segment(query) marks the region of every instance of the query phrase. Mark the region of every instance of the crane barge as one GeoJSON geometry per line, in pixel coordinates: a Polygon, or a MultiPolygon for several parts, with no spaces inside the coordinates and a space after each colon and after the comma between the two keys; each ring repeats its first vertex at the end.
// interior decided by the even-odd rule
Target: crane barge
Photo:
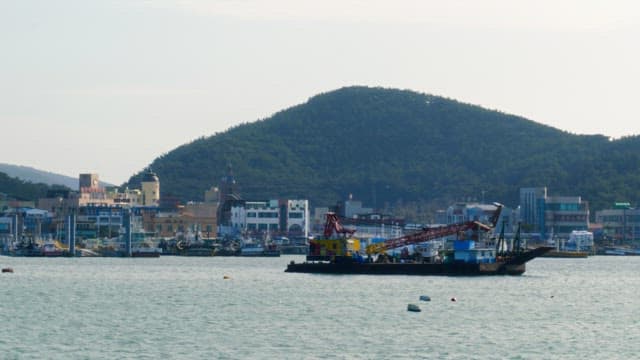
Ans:
{"type": "Polygon", "coordinates": [[[483,232],[489,232],[495,227],[502,209],[502,204],[496,204],[497,208],[487,225],[477,221],[470,221],[422,229],[422,231],[368,245],[364,249],[366,257],[362,254],[359,240],[352,237],[355,230],[344,228],[335,213],[327,213],[325,226],[322,239],[312,240],[309,246],[309,252],[304,263],[291,262],[284,272],[339,274],[399,275],[441,275],[450,276],[457,275],[464,276],[487,275],[522,275],[525,271],[527,262],[551,250],[551,247],[540,247],[533,249],[521,249],[519,244],[509,251],[503,250],[504,241],[498,241],[494,247],[476,247],[483,232]],[[427,257],[416,256],[412,259],[407,259],[400,262],[386,256],[386,251],[402,248],[446,237],[456,235],[453,245],[453,249],[442,252],[443,256],[427,257]]]}

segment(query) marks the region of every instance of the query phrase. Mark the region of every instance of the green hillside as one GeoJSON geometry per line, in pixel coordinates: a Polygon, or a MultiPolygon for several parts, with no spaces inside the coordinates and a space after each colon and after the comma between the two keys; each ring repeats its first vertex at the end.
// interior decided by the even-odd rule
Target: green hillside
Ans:
{"type": "Polygon", "coordinates": [[[35,201],[38,199],[46,196],[48,190],[55,188],[63,188],[63,186],[57,185],[51,186],[41,183],[34,183],[9,176],[6,173],[0,172],[0,192],[12,198],[25,201],[35,201]]]}
{"type": "MultiPolygon", "coordinates": [[[[486,201],[499,201],[512,206],[517,205],[520,187],[547,186],[551,195],[579,195],[590,202],[592,210],[608,206],[616,200],[637,201],[640,189],[640,138],[633,137],[612,141],[603,136],[584,136],[572,134],[522,118],[440,97],[402,90],[359,87],[349,87],[316,96],[304,103],[280,112],[267,119],[234,127],[223,133],[205,137],[184,145],[154,160],[151,166],[161,179],[161,192],[187,200],[201,200],[205,190],[217,184],[225,171],[227,164],[231,164],[243,197],[257,199],[284,197],[311,199],[313,206],[330,205],[352,194],[367,205],[382,208],[385,204],[411,206],[425,210],[465,199],[479,199],[484,191],[486,201]]],[[[138,174],[128,181],[133,186],[140,180],[138,174]]]]}

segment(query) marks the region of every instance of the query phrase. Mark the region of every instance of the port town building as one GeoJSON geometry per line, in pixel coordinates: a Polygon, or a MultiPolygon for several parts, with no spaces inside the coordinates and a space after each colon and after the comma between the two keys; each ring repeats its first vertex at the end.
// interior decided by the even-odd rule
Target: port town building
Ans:
{"type": "Polygon", "coordinates": [[[45,231],[57,238],[64,238],[64,219],[72,214],[77,216],[77,225],[76,230],[79,238],[110,237],[118,236],[123,223],[123,209],[132,209],[134,216],[141,216],[142,212],[156,212],[160,197],[158,176],[148,169],[142,176],[141,189],[125,189],[121,191],[116,187],[106,188],[101,186],[98,173],[84,173],[79,175],[77,192],[67,189],[58,189],[50,190],[45,198],[38,199],[37,207],[50,213],[52,218],[51,227],[45,231]]]}
{"type": "Polygon", "coordinates": [[[4,211],[0,216],[0,238],[12,237],[14,241],[22,237],[29,239],[35,239],[52,235],[49,232],[52,222],[52,216],[48,211],[30,207],[14,208],[4,211]]]}
{"type": "Polygon", "coordinates": [[[596,222],[602,225],[603,236],[605,242],[609,242],[616,245],[628,245],[640,239],[640,209],[634,208],[627,202],[619,202],[614,204],[613,208],[597,211],[595,216],[596,222]]]}
{"type": "Polygon", "coordinates": [[[79,184],[77,192],[66,189],[57,189],[48,191],[47,196],[38,200],[37,205],[38,208],[51,212],[54,217],[65,217],[72,213],[77,214],[81,207],[90,206],[101,206],[144,207],[151,207],[158,206],[160,198],[159,187],[159,180],[157,175],[151,171],[147,171],[143,176],[141,183],[142,189],[127,189],[120,191],[116,188],[112,188],[108,189],[100,186],[98,174],[79,174],[79,184]]]}
{"type": "Polygon", "coordinates": [[[183,206],[179,206],[175,211],[144,211],[142,214],[144,229],[149,232],[153,232],[156,236],[164,238],[180,238],[190,234],[197,235],[202,238],[211,238],[216,236],[217,232],[217,214],[218,202],[205,202],[203,203],[189,202],[183,206]]]}
{"type": "Polygon", "coordinates": [[[21,208],[34,208],[36,205],[34,201],[27,201],[19,200],[8,195],[0,192],[0,211],[5,211],[10,209],[21,208]]]}
{"type": "Polygon", "coordinates": [[[580,196],[548,196],[546,187],[540,187],[538,188],[520,188],[520,220],[525,230],[530,233],[539,233],[541,238],[545,239],[552,235],[557,237],[568,239],[573,230],[589,230],[589,209],[588,202],[583,200],[580,196]]]}
{"type": "Polygon", "coordinates": [[[277,200],[274,199],[270,200],[259,201],[237,200],[231,205],[230,212],[230,226],[234,234],[265,234],[289,236],[308,236],[309,230],[309,207],[308,200],[299,200],[283,199],[277,200]]]}

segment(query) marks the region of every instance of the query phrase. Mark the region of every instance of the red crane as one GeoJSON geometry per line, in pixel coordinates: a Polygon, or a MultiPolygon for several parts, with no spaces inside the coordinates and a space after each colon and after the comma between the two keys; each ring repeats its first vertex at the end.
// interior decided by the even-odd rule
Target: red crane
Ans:
{"type": "Polygon", "coordinates": [[[380,253],[388,250],[432,240],[452,235],[472,229],[476,231],[478,230],[489,231],[496,225],[503,205],[496,203],[497,208],[490,220],[491,226],[486,225],[476,221],[471,221],[431,228],[426,228],[419,232],[384,241],[379,243],[371,244],[366,247],[366,253],[370,255],[380,253]]]}
{"type": "Polygon", "coordinates": [[[333,212],[328,212],[326,215],[326,222],[324,228],[324,232],[323,234],[325,239],[330,239],[334,232],[339,235],[341,234],[345,236],[349,235],[350,236],[357,230],[353,229],[348,229],[342,226],[339,220],[337,215],[333,212]]]}

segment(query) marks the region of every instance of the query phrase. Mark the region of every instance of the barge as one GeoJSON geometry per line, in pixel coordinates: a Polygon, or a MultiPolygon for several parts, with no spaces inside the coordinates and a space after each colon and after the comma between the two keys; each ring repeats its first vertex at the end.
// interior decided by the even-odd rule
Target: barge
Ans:
{"type": "Polygon", "coordinates": [[[503,205],[496,204],[496,210],[490,220],[489,225],[474,221],[436,227],[426,228],[416,233],[378,243],[371,244],[366,247],[366,257],[360,255],[360,241],[352,237],[354,231],[343,227],[334,213],[328,213],[324,233],[324,238],[310,241],[309,252],[304,263],[290,262],[284,272],[295,273],[342,274],[384,275],[431,275],[454,276],[507,275],[522,275],[525,271],[527,262],[554,249],[553,247],[543,246],[532,249],[520,248],[519,231],[511,249],[507,249],[503,230],[496,242],[490,241],[479,242],[483,234],[490,231],[494,228],[503,205]],[[425,257],[415,251],[411,257],[408,253],[408,247],[453,235],[457,236],[453,243],[453,249],[438,251],[435,256],[425,257]],[[402,254],[400,258],[388,256],[385,251],[402,248],[402,254]],[[333,238],[335,232],[339,237],[333,238]]]}
{"type": "Polygon", "coordinates": [[[309,261],[301,263],[291,262],[284,272],[301,273],[344,274],[389,275],[426,275],[459,276],[498,275],[522,275],[526,269],[526,262],[536,257],[541,256],[554,248],[545,246],[512,255],[505,259],[497,258],[495,262],[466,262],[462,261],[444,262],[435,262],[431,263],[421,262],[381,263],[354,260],[354,258],[337,258],[333,261],[309,261]]]}

